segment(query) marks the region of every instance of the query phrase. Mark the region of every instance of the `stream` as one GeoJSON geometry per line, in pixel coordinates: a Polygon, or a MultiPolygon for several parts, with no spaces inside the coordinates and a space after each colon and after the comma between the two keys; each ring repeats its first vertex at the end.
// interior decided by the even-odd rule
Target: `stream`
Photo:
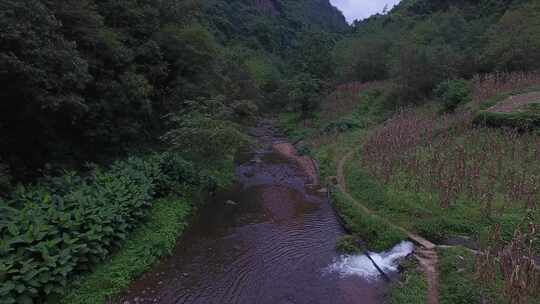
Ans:
{"type": "MultiPolygon", "coordinates": [[[[388,284],[378,277],[376,271],[365,256],[341,256],[335,249],[336,241],[345,234],[325,194],[309,189],[307,177],[292,161],[283,158],[273,152],[271,145],[287,141],[272,126],[270,122],[263,122],[251,132],[259,143],[256,147],[242,154],[237,162],[235,186],[225,193],[219,194],[199,210],[190,227],[180,239],[172,255],[163,259],[150,271],[134,282],[117,303],[214,304],[304,304],[327,303],[338,304],[359,303],[366,304],[387,302],[388,284]]],[[[386,268],[393,277],[397,276],[395,265],[391,264],[386,268]]],[[[379,258],[384,259],[385,255],[381,254],[379,258]]]]}

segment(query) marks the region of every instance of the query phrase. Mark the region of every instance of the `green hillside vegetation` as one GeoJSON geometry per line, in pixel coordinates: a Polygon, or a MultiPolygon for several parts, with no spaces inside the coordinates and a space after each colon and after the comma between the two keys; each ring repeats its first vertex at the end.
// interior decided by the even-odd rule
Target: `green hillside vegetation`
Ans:
{"type": "MultiPolygon", "coordinates": [[[[276,115],[292,140],[300,142],[300,152],[312,155],[319,162],[323,179],[335,175],[341,158],[353,152],[343,169],[349,195],[373,211],[373,217],[342,193],[334,191],[334,200],[355,236],[344,239],[342,246],[349,250],[347,240],[365,239],[369,249],[384,250],[406,237],[389,226],[387,220],[438,244],[458,242],[458,247],[439,248],[440,303],[539,303],[540,278],[531,261],[540,255],[539,235],[540,227],[540,125],[538,99],[525,97],[540,95],[540,0],[404,0],[391,10],[348,25],[343,15],[326,0],[0,0],[0,140],[0,303],[103,303],[119,293],[172,247],[192,214],[216,189],[228,187],[233,179],[235,153],[251,142],[245,128],[262,116],[276,115]],[[480,252],[476,256],[464,245],[480,252]]],[[[416,263],[409,261],[391,294],[392,303],[424,303],[429,285],[416,263]]]]}
{"type": "Polygon", "coordinates": [[[348,28],[343,15],[326,1],[224,0],[185,1],[173,0],[80,1],[0,0],[0,79],[4,88],[0,93],[0,229],[0,303],[26,303],[57,302],[69,290],[79,290],[63,300],[67,303],[103,303],[118,293],[171,249],[186,223],[188,214],[217,189],[230,186],[234,172],[233,158],[237,150],[251,142],[244,129],[261,113],[288,104],[295,108],[309,91],[291,97],[288,92],[302,85],[296,78],[301,73],[304,80],[318,85],[332,76],[331,47],[348,28]],[[327,52],[317,52],[323,45],[327,52]]]}

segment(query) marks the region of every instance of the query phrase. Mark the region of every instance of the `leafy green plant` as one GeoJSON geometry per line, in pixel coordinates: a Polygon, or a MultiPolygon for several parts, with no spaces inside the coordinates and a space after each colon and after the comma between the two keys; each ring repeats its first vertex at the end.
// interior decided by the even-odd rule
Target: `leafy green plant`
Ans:
{"type": "MultiPolygon", "coordinates": [[[[118,252],[109,260],[102,263],[90,274],[83,277],[72,285],[74,287],[62,299],[61,303],[78,304],[93,304],[104,303],[128,287],[129,283],[151,267],[162,255],[171,253],[176,243],[177,238],[187,228],[187,219],[193,208],[191,195],[184,193],[182,197],[165,197],[156,201],[148,216],[148,221],[143,225],[137,228],[118,252]]],[[[190,188],[182,187],[186,191],[190,188]]]]}
{"type": "Polygon", "coordinates": [[[188,115],[174,115],[170,117],[173,124],[172,129],[165,134],[162,139],[170,144],[173,149],[186,153],[197,159],[202,158],[216,160],[224,160],[232,157],[238,149],[245,145],[249,142],[249,137],[240,131],[240,127],[236,124],[230,121],[224,120],[205,114],[196,113],[188,115]]]}
{"type": "Polygon", "coordinates": [[[171,193],[186,186],[193,187],[202,186],[211,180],[200,175],[192,164],[171,153],[164,153],[142,158],[132,157],[124,161],[117,161],[109,169],[97,168],[89,177],[81,177],[69,172],[61,177],[45,179],[42,183],[26,187],[20,186],[7,201],[1,201],[0,226],[0,284],[0,303],[31,303],[35,300],[56,294],[62,294],[70,280],[77,274],[91,269],[125,241],[130,233],[146,217],[155,198],[171,193]]]}

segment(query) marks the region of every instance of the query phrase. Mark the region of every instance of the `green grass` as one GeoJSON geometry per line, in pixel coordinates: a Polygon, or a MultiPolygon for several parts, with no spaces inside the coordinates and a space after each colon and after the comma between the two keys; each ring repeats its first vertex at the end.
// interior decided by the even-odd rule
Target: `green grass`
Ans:
{"type": "Polygon", "coordinates": [[[501,285],[489,287],[482,286],[475,278],[475,256],[472,252],[460,247],[438,249],[439,260],[440,282],[440,304],[478,304],[483,303],[482,299],[489,299],[486,303],[499,304],[507,303],[501,295],[501,285]]]}
{"type": "Polygon", "coordinates": [[[405,175],[400,176],[397,182],[384,185],[366,173],[361,166],[359,152],[354,158],[347,163],[345,169],[345,176],[349,191],[352,196],[382,217],[388,219],[393,223],[418,234],[432,241],[437,242],[453,236],[461,236],[480,237],[487,232],[494,223],[499,222],[502,226],[504,239],[511,239],[515,228],[522,220],[525,214],[522,208],[518,206],[514,208],[506,207],[504,213],[495,215],[490,220],[482,212],[480,203],[466,198],[460,198],[448,208],[441,208],[437,194],[427,192],[407,190],[401,183],[405,183],[409,178],[405,175]]]}
{"type": "Polygon", "coordinates": [[[406,239],[408,237],[403,232],[389,225],[385,221],[378,217],[368,214],[353,201],[343,194],[338,188],[332,190],[332,202],[344,220],[346,227],[365,241],[369,250],[378,252],[388,250],[400,242],[406,239]]]}
{"type": "Polygon", "coordinates": [[[427,299],[428,285],[425,276],[421,270],[420,267],[415,260],[408,260],[402,263],[404,270],[401,274],[400,282],[395,282],[392,287],[390,297],[390,303],[395,304],[423,304],[427,303],[427,299]]]}
{"type": "Polygon", "coordinates": [[[117,253],[113,255],[111,259],[103,263],[93,272],[71,286],[72,291],[60,301],[64,303],[75,304],[96,304],[103,303],[117,295],[127,288],[131,282],[150,268],[163,255],[170,254],[175,245],[178,238],[183,232],[187,225],[187,219],[193,208],[190,197],[170,197],[156,201],[145,224],[136,229],[131,236],[117,253]]]}

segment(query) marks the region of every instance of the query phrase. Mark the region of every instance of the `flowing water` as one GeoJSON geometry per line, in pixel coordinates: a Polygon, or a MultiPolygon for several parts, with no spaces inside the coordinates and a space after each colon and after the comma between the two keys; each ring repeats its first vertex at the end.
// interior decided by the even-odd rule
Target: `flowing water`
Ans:
{"type": "MultiPolygon", "coordinates": [[[[269,124],[262,124],[252,132],[261,145],[242,157],[237,166],[237,184],[232,190],[215,198],[199,211],[190,228],[179,241],[172,255],[164,259],[132,285],[128,291],[118,302],[122,303],[209,304],[273,304],[360,303],[365,304],[385,302],[388,284],[378,278],[373,266],[364,256],[340,256],[335,248],[337,238],[345,234],[324,194],[306,188],[307,178],[292,162],[282,158],[272,152],[272,144],[285,141],[269,124]]],[[[374,255],[383,260],[395,260],[396,255],[374,255]]],[[[395,271],[394,264],[389,262],[388,272],[395,271]]]]}

